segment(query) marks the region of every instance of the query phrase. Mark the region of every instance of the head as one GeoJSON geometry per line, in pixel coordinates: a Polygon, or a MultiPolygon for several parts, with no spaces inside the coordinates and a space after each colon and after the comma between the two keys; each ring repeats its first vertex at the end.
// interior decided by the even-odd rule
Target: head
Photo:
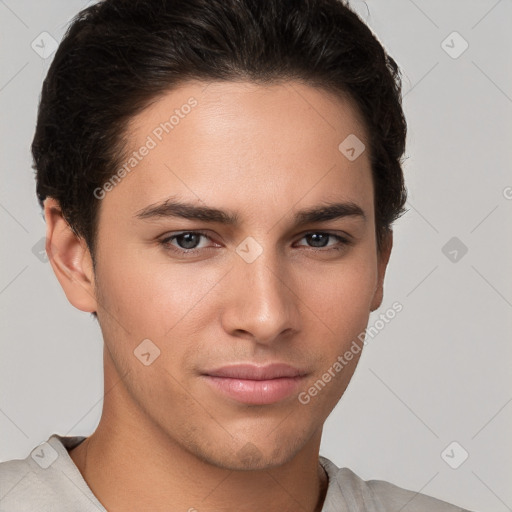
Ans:
{"type": "Polygon", "coordinates": [[[33,150],[38,196],[47,220],[47,247],[52,266],[71,304],[98,317],[106,347],[105,374],[130,377],[123,380],[123,400],[104,399],[119,421],[135,418],[200,458],[225,469],[258,469],[285,463],[313,439],[318,441],[323,423],[344,392],[358,363],[360,350],[318,395],[306,404],[297,395],[311,387],[357,339],[382,301],[384,276],[392,245],[392,223],[403,213],[406,197],[401,162],[405,147],[406,125],[401,106],[399,69],[364,23],[341,1],[226,0],[148,1],[106,0],[79,13],[59,46],[43,86],[33,150]],[[291,394],[270,403],[240,401],[214,387],[211,377],[219,367],[240,363],[262,365],[285,362],[302,373],[291,394]],[[143,365],[140,352],[151,353],[143,365]]]}

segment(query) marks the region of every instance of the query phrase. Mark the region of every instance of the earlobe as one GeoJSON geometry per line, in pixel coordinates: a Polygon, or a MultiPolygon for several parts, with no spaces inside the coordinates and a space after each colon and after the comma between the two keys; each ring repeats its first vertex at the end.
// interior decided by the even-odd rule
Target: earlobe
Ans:
{"type": "Polygon", "coordinates": [[[383,300],[383,291],[384,279],[392,248],[393,242],[393,233],[390,229],[383,241],[381,252],[378,255],[378,259],[377,263],[378,267],[378,271],[377,284],[370,308],[372,312],[379,308],[383,300]]]}
{"type": "Polygon", "coordinates": [[[46,251],[54,272],[70,303],[79,310],[86,312],[95,312],[97,308],[95,293],[93,265],[91,256],[85,240],[75,234],[63,216],[58,202],[52,198],[47,198],[44,203],[44,210],[47,227],[46,232],[46,251]]]}

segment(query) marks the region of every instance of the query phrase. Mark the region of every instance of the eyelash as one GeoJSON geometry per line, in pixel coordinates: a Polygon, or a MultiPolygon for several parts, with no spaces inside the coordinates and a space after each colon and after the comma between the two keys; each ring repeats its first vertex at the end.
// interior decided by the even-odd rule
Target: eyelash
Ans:
{"type": "MultiPolygon", "coordinates": [[[[190,255],[192,256],[205,249],[212,249],[210,248],[181,249],[171,244],[171,241],[182,235],[190,234],[201,235],[211,240],[210,236],[206,233],[201,231],[184,231],[168,236],[158,242],[165,248],[180,255],[190,255]]],[[[353,245],[353,241],[339,235],[321,231],[312,231],[304,234],[300,239],[301,240],[309,235],[316,234],[326,235],[336,239],[342,244],[337,246],[324,248],[307,247],[310,250],[321,252],[337,251],[341,251],[347,246],[353,245]]]]}

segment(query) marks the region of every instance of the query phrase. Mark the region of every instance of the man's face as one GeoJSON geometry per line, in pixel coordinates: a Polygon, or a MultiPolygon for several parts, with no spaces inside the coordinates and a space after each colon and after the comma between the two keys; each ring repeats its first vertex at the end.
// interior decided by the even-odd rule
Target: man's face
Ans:
{"type": "Polygon", "coordinates": [[[319,443],[323,423],[343,393],[356,367],[359,352],[313,396],[308,391],[365,330],[370,311],[379,306],[384,267],[376,251],[372,178],[368,150],[351,162],[337,147],[352,133],[366,143],[366,135],[350,105],[322,91],[296,82],[270,86],[241,83],[188,83],[160,98],[131,121],[126,137],[130,151],[138,151],[140,161],[101,201],[97,243],[96,291],[98,317],[110,356],[105,360],[105,370],[114,382],[127,375],[119,385],[126,390],[124,401],[107,392],[104,405],[136,428],[150,429],[205,461],[224,468],[253,470],[287,462],[309,443],[319,443]],[[157,216],[153,208],[168,200],[221,210],[238,217],[231,223],[166,215],[161,207],[157,216]],[[351,203],[363,211],[325,220],[296,218],[296,213],[337,203],[351,203]],[[281,367],[271,367],[268,374],[232,366],[267,367],[274,364],[290,365],[298,376],[278,379],[281,367]],[[174,114],[172,128],[160,126],[174,114]]]}

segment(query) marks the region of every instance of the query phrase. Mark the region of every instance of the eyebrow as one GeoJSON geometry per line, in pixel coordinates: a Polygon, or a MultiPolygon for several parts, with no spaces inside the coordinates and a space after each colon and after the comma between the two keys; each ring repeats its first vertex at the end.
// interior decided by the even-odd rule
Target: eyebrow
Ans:
{"type": "MultiPolygon", "coordinates": [[[[199,206],[170,198],[166,200],[146,207],[136,212],[135,217],[142,220],[151,220],[155,219],[173,217],[234,226],[239,224],[240,218],[236,212],[216,208],[207,206],[199,206]]],[[[350,202],[339,202],[322,204],[317,206],[301,210],[295,213],[294,217],[294,226],[328,221],[348,217],[358,217],[366,221],[366,216],[364,211],[358,204],[350,202]]]]}

